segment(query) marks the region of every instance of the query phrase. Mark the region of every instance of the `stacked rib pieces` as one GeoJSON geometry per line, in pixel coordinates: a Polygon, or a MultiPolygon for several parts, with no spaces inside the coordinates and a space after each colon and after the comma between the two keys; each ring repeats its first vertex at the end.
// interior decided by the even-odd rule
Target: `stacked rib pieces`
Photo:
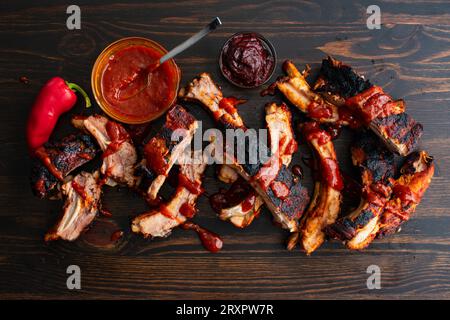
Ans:
{"type": "MultiPolygon", "coordinates": [[[[359,129],[359,136],[351,150],[353,164],[361,171],[362,193],[360,205],[348,215],[344,215],[336,221],[339,212],[340,188],[329,188],[332,183],[328,183],[328,190],[322,194],[323,184],[330,172],[320,167],[320,177],[316,177],[316,186],[310,206],[302,220],[300,232],[292,235],[287,248],[293,248],[298,241],[309,255],[321,244],[326,236],[344,241],[349,249],[364,249],[376,238],[395,232],[403,222],[409,219],[429,185],[434,172],[433,158],[424,151],[415,152],[424,128],[405,112],[405,104],[403,100],[394,100],[379,87],[375,86],[358,74],[350,67],[328,56],[322,63],[319,77],[312,90],[306,80],[310,68],[300,73],[291,61],[286,61],[282,66],[287,75],[279,78],[266,92],[278,89],[288,101],[315,122],[306,124],[306,127],[324,128],[328,126],[348,126],[353,129],[359,129]],[[394,162],[395,154],[401,156],[400,162],[405,162],[398,171],[394,162]],[[317,219],[317,211],[322,212],[317,219]]],[[[323,158],[324,151],[319,149],[306,138],[314,150],[317,168],[317,158],[323,158]]],[[[329,157],[333,159],[334,152],[327,152],[329,157]]],[[[337,169],[334,176],[339,176],[337,169]]]]}

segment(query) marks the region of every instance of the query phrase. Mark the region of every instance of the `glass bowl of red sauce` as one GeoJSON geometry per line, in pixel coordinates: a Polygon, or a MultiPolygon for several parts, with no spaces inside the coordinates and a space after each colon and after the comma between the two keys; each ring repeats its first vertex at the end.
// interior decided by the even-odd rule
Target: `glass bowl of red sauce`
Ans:
{"type": "Polygon", "coordinates": [[[242,88],[255,88],[260,86],[267,82],[274,73],[277,61],[276,51],[273,45],[265,38],[261,34],[253,32],[241,32],[233,35],[224,43],[219,58],[219,65],[223,76],[233,84],[242,88]]]}
{"type": "Polygon", "coordinates": [[[173,59],[168,60],[149,73],[148,68],[159,60],[168,51],[156,42],[149,39],[137,37],[122,38],[106,47],[98,57],[94,65],[91,76],[91,84],[95,99],[104,112],[117,121],[132,124],[139,124],[151,121],[162,115],[176,101],[180,80],[180,70],[173,59]]]}

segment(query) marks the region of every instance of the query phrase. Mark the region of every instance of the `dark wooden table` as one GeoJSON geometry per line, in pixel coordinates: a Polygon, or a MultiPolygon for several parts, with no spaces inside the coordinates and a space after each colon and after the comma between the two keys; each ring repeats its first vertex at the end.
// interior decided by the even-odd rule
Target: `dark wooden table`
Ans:
{"type": "MultiPolygon", "coordinates": [[[[66,27],[66,9],[69,4],[62,1],[42,1],[38,4],[20,0],[0,3],[0,144],[0,299],[37,299],[60,298],[218,299],[272,298],[276,299],[357,298],[450,298],[450,158],[449,154],[450,96],[450,5],[444,1],[399,1],[377,1],[382,13],[382,30],[368,30],[366,8],[374,1],[310,1],[163,1],[78,1],[81,11],[81,30],[70,31],[66,27]],[[308,62],[316,72],[322,58],[331,54],[352,65],[396,98],[405,98],[409,112],[425,126],[421,145],[436,158],[437,171],[431,186],[411,221],[404,225],[401,233],[375,242],[364,252],[349,252],[338,242],[329,242],[308,258],[298,250],[289,253],[284,246],[287,233],[272,225],[270,214],[264,209],[261,217],[245,230],[239,230],[217,218],[205,196],[200,199],[196,221],[223,236],[225,246],[219,254],[210,254],[203,249],[194,233],[176,229],[169,238],[150,241],[129,233],[129,218],[146,209],[144,201],[125,189],[105,189],[104,202],[114,215],[112,219],[99,219],[90,232],[74,243],[60,242],[44,244],[44,232],[56,221],[62,202],[42,201],[32,196],[28,180],[29,164],[24,137],[24,126],[27,114],[38,90],[51,77],[58,74],[89,89],[91,68],[100,51],[112,41],[128,36],[141,36],[153,39],[171,48],[192,34],[217,14],[225,25],[196,46],[176,59],[183,72],[183,84],[202,71],[210,72],[222,86],[224,93],[250,99],[239,109],[249,127],[261,127],[263,123],[263,105],[272,98],[260,98],[258,90],[238,90],[227,83],[218,73],[217,58],[222,43],[233,33],[245,30],[260,32],[274,43],[278,54],[278,76],[282,60],[289,58],[301,67],[308,62]],[[66,289],[66,268],[73,264],[80,266],[82,274],[82,290],[66,289]],[[380,266],[382,290],[367,290],[367,267],[373,264],[380,266]],[[116,245],[102,243],[117,228],[125,229],[125,237],[116,245]],[[29,85],[18,80],[23,75],[30,80],[29,85]]],[[[343,170],[350,172],[348,147],[353,135],[345,131],[336,144],[343,170]]],[[[213,126],[209,116],[200,106],[188,105],[189,110],[203,122],[204,129],[213,126]]],[[[214,176],[214,168],[209,167],[204,183],[209,193],[222,186],[214,176]]],[[[61,119],[56,134],[69,130],[68,114],[61,119]]],[[[300,163],[301,155],[309,152],[303,145],[293,163],[300,163]]],[[[312,187],[309,173],[304,182],[312,187]]],[[[79,103],[74,110],[79,112],[83,108],[79,103]]],[[[157,121],[153,128],[158,129],[162,121],[157,121]]]]}

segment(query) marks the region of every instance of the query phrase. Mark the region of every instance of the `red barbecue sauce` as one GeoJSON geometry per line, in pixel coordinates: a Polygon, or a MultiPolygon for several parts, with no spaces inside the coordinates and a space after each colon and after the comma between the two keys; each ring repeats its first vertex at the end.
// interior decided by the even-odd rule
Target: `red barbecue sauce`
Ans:
{"type": "Polygon", "coordinates": [[[323,145],[327,143],[331,140],[331,136],[324,130],[320,128],[319,123],[315,122],[308,122],[304,124],[303,125],[302,130],[305,137],[307,141],[311,141],[317,139],[317,143],[320,145],[323,145]]]}
{"type": "Polygon", "coordinates": [[[88,196],[85,190],[84,186],[82,186],[79,184],[74,180],[72,180],[71,184],[73,189],[75,190],[77,194],[79,194],[82,199],[86,201],[88,198],[88,196]]]}
{"type": "Polygon", "coordinates": [[[144,121],[164,111],[172,102],[176,96],[178,84],[178,70],[173,64],[166,62],[149,72],[149,67],[155,65],[162,55],[162,53],[156,49],[140,45],[134,45],[121,49],[111,56],[102,73],[101,84],[102,94],[115,114],[119,114],[120,118],[131,120],[134,122],[144,121]],[[148,73],[148,83],[146,86],[147,80],[146,80],[148,73]]]}
{"type": "Polygon", "coordinates": [[[418,197],[408,186],[402,185],[395,185],[393,189],[393,193],[395,197],[399,198],[402,203],[406,204],[410,202],[415,203],[419,203],[419,201],[418,197]]]}
{"type": "Polygon", "coordinates": [[[256,196],[254,192],[251,192],[245,199],[242,203],[241,207],[243,212],[246,212],[253,208],[254,204],[255,204],[256,196]]]}
{"type": "Polygon", "coordinates": [[[336,160],[331,158],[324,158],[326,159],[321,159],[321,162],[320,167],[322,171],[322,176],[325,181],[328,185],[334,189],[339,191],[343,189],[343,183],[338,164],[336,160]]]}
{"type": "Polygon", "coordinates": [[[270,186],[275,196],[280,199],[283,200],[287,198],[289,194],[289,189],[286,185],[285,183],[278,181],[273,181],[270,186]]]}
{"type": "Polygon", "coordinates": [[[195,216],[196,212],[196,208],[192,205],[186,202],[180,208],[180,213],[187,218],[191,218],[195,216]]]}
{"type": "Polygon", "coordinates": [[[120,147],[122,143],[130,139],[129,135],[126,131],[121,125],[116,122],[112,121],[108,121],[106,125],[106,130],[109,137],[111,141],[104,152],[103,153],[102,158],[105,158],[117,152],[120,147]]]}
{"type": "Polygon", "coordinates": [[[374,86],[353,97],[349,98],[345,101],[345,105],[361,119],[365,124],[369,124],[372,120],[376,118],[382,113],[384,117],[392,113],[392,110],[396,103],[392,103],[392,98],[384,93],[382,87],[374,86]]]}
{"type": "Polygon", "coordinates": [[[204,192],[204,190],[201,186],[201,183],[191,181],[190,179],[183,174],[179,173],[178,178],[179,185],[185,188],[191,193],[197,195],[198,195],[204,192]]]}
{"type": "Polygon", "coordinates": [[[381,196],[380,194],[374,191],[370,188],[364,188],[362,193],[364,200],[365,198],[367,202],[378,206],[381,207],[386,203],[386,198],[381,196]]]}
{"type": "Polygon", "coordinates": [[[198,235],[204,247],[209,251],[215,253],[221,250],[223,246],[223,242],[221,238],[216,234],[204,228],[203,228],[196,224],[191,222],[186,222],[181,225],[181,229],[182,228],[186,230],[191,230],[195,231],[198,235]]]}
{"type": "Polygon", "coordinates": [[[315,119],[328,119],[332,117],[333,113],[331,109],[331,106],[329,106],[325,104],[320,104],[314,101],[312,101],[308,106],[308,116],[315,119]]]}
{"type": "Polygon", "coordinates": [[[64,178],[62,173],[52,162],[44,147],[40,146],[35,152],[36,157],[41,160],[44,166],[48,169],[50,173],[60,181],[63,181],[64,178]]]}
{"type": "Polygon", "coordinates": [[[222,50],[220,58],[221,69],[226,78],[239,85],[246,87],[256,87],[267,81],[271,74],[275,66],[275,59],[272,53],[256,33],[242,33],[234,36],[227,41],[222,50]]]}
{"type": "Polygon", "coordinates": [[[225,97],[227,98],[222,98],[219,103],[219,108],[225,110],[227,113],[232,114],[236,113],[237,111],[236,106],[240,104],[242,104],[246,102],[246,100],[242,99],[238,99],[234,97],[225,97]]]}
{"type": "MultiPolygon", "coordinates": [[[[338,164],[336,159],[328,158],[323,158],[320,162],[321,177],[328,185],[334,189],[339,191],[343,189],[343,183],[338,164]]],[[[331,141],[331,137],[329,133],[324,129],[320,128],[319,123],[315,122],[308,122],[303,125],[302,130],[305,137],[308,142],[316,140],[319,145],[323,145],[331,141]]]]}

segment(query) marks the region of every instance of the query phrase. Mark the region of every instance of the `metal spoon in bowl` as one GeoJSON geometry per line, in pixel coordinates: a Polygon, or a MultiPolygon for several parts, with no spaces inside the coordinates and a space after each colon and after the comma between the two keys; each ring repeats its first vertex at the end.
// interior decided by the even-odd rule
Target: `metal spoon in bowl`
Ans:
{"type": "Polygon", "coordinates": [[[161,65],[168,60],[171,59],[196,43],[212,31],[222,24],[221,20],[217,16],[206,26],[201,30],[186,40],[182,43],[171,50],[154,63],[153,63],[137,72],[136,72],[125,82],[120,86],[119,91],[119,100],[127,100],[135,96],[141,92],[146,89],[150,81],[150,75],[161,65]],[[137,85],[135,83],[142,83],[142,85],[136,89],[132,90],[128,90],[137,85]],[[133,91],[128,95],[122,95],[122,93],[127,91],[133,91]]]}

